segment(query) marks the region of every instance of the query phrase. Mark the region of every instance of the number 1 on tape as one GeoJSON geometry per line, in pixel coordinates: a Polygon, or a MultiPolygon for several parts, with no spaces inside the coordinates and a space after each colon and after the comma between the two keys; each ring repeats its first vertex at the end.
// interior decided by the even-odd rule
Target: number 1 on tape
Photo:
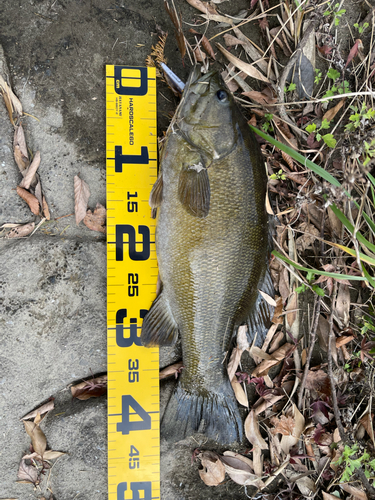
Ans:
{"type": "Polygon", "coordinates": [[[107,274],[108,374],[108,500],[155,500],[160,498],[159,378],[159,352],[157,348],[146,348],[141,345],[140,336],[142,322],[155,297],[158,272],[155,248],[155,225],[148,202],[149,194],[157,176],[156,82],[155,68],[106,66],[107,208],[107,274]]]}

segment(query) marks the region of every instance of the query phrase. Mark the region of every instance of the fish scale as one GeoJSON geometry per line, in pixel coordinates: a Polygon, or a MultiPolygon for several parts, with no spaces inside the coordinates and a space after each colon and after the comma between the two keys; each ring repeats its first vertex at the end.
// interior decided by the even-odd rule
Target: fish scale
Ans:
{"type": "Polygon", "coordinates": [[[159,207],[156,235],[156,246],[162,291],[144,320],[141,339],[145,345],[174,343],[181,336],[184,369],[168,404],[162,421],[162,433],[167,439],[178,440],[199,430],[222,443],[229,443],[242,438],[241,418],[223,361],[230,346],[237,327],[245,322],[253,326],[249,333],[249,342],[257,335],[256,344],[260,344],[264,338],[273,310],[259,296],[259,288],[272,295],[274,291],[267,280],[268,227],[265,203],[267,178],[259,146],[217,72],[201,77],[195,69],[187,84],[164,148],[158,180],[151,194],[151,205],[159,207]]]}

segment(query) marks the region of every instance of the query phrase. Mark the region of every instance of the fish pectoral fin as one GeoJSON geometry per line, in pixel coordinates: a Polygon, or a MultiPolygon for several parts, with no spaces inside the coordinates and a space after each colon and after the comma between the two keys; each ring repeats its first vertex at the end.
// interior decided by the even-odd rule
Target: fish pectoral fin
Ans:
{"type": "Polygon", "coordinates": [[[177,340],[179,331],[178,326],[174,318],[169,304],[162,292],[153,303],[149,311],[146,315],[143,322],[141,336],[141,341],[144,346],[163,345],[173,345],[177,340]]]}
{"type": "Polygon", "coordinates": [[[268,265],[262,282],[258,284],[258,289],[265,293],[259,293],[256,302],[251,313],[247,318],[248,332],[247,334],[249,343],[252,343],[256,335],[255,345],[260,346],[262,345],[269,329],[272,323],[272,319],[274,314],[274,306],[270,303],[274,297],[275,293],[268,265]],[[265,297],[268,295],[270,298],[268,302],[265,297]]]}
{"type": "Polygon", "coordinates": [[[152,209],[154,209],[160,206],[162,202],[163,196],[163,179],[162,174],[159,174],[159,176],[154,184],[150,194],[149,200],[149,204],[152,209]]]}
{"type": "Polygon", "coordinates": [[[178,195],[180,201],[187,211],[192,215],[199,218],[205,218],[208,214],[210,206],[210,184],[207,170],[200,162],[196,164],[183,167],[179,176],[178,195]]]}

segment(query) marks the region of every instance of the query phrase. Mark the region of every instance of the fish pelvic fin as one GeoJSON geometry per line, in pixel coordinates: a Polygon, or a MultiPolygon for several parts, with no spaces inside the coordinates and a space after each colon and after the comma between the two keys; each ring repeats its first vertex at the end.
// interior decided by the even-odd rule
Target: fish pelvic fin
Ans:
{"type": "Polygon", "coordinates": [[[159,174],[159,176],[154,184],[150,194],[149,200],[149,204],[152,209],[154,209],[160,206],[162,202],[163,198],[163,179],[162,174],[159,174]]]}
{"type": "Polygon", "coordinates": [[[180,172],[178,190],[178,196],[180,201],[186,210],[192,215],[199,218],[205,218],[208,214],[210,206],[210,184],[207,170],[203,165],[201,161],[195,165],[184,166],[180,172]]]}
{"type": "Polygon", "coordinates": [[[223,445],[242,441],[243,435],[243,424],[233,390],[228,380],[224,380],[221,386],[214,392],[202,391],[183,385],[183,375],[170,398],[164,413],[161,425],[161,436],[171,442],[176,442],[186,438],[197,432],[202,432],[208,437],[223,445]]]}
{"type": "Polygon", "coordinates": [[[178,326],[174,318],[169,304],[162,292],[154,301],[149,311],[144,318],[141,333],[141,341],[144,346],[167,345],[173,345],[177,340],[179,331],[178,330],[178,326]]]}
{"type": "MultiPolygon", "coordinates": [[[[259,291],[259,293],[256,302],[251,313],[247,318],[246,322],[248,326],[248,331],[247,335],[249,343],[252,343],[255,337],[255,345],[260,347],[263,343],[269,329],[272,323],[272,319],[274,314],[274,306],[269,303],[259,291]]],[[[266,272],[262,281],[257,288],[273,299],[275,294],[275,293],[269,269],[268,262],[267,265],[266,272]]]]}

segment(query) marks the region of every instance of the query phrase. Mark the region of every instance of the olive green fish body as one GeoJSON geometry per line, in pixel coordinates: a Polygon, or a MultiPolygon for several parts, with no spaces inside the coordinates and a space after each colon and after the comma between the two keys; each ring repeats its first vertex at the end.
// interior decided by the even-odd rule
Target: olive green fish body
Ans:
{"type": "MultiPolygon", "coordinates": [[[[142,334],[143,344],[172,343],[181,335],[184,368],[175,393],[169,404],[163,422],[164,433],[175,440],[200,429],[223,443],[241,439],[242,433],[239,412],[227,377],[224,359],[230,345],[234,330],[259,310],[259,288],[265,280],[267,269],[268,236],[267,215],[265,210],[266,174],[259,148],[245,121],[228,94],[222,121],[207,109],[212,103],[221,111],[222,102],[214,96],[225,86],[216,74],[210,81],[211,95],[194,94],[189,103],[189,93],[180,106],[175,126],[169,134],[162,158],[160,183],[158,196],[160,205],[157,226],[156,244],[160,276],[163,286],[161,294],[145,319],[142,334]],[[184,108],[187,104],[196,108],[190,123],[184,123],[184,108]],[[198,112],[200,119],[193,122],[198,112]]],[[[259,342],[264,336],[264,322],[256,320],[253,325],[259,325],[259,342]]]]}

